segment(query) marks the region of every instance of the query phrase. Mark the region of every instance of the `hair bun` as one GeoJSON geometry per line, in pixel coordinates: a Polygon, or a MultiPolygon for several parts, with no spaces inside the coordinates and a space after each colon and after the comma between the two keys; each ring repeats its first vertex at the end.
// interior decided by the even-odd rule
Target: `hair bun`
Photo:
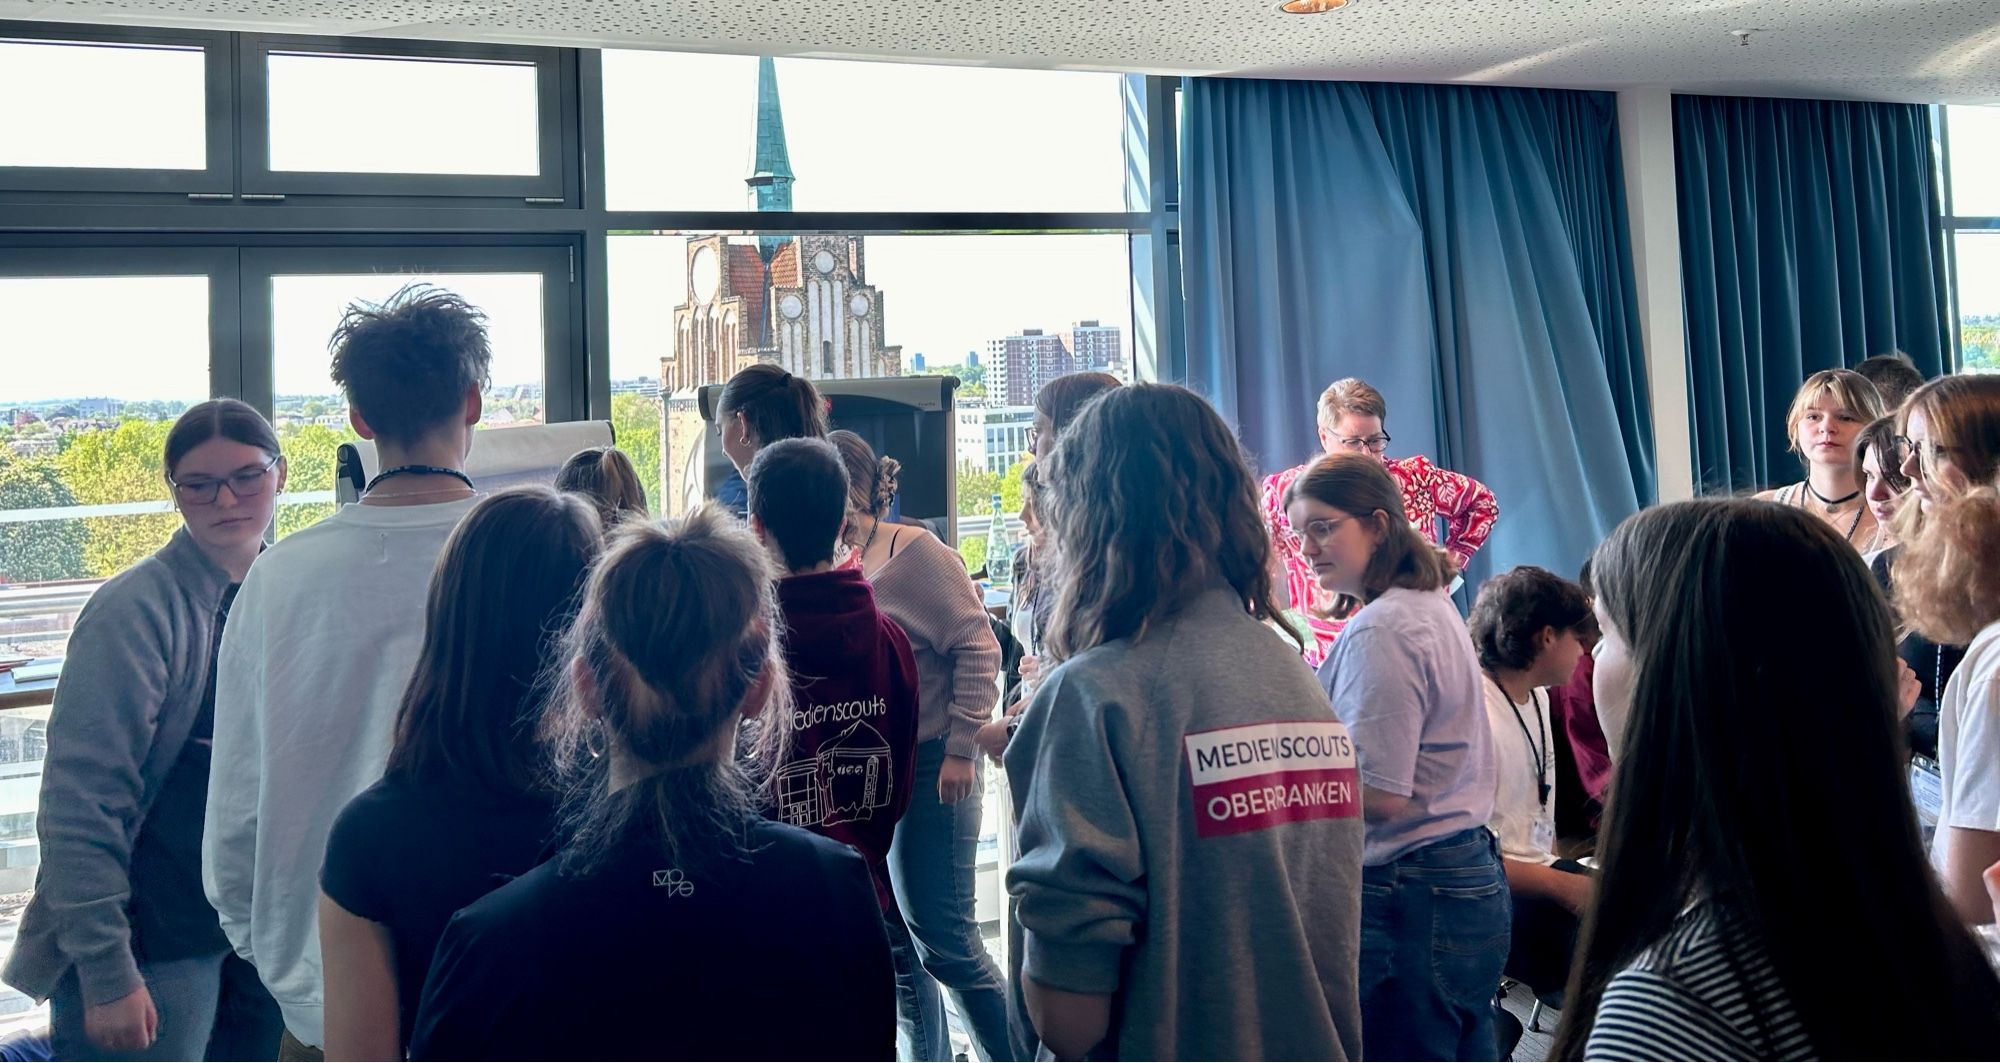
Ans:
{"type": "Polygon", "coordinates": [[[884,456],[878,459],[874,496],[871,501],[877,515],[885,513],[893,501],[899,485],[900,462],[890,457],[884,456]]]}

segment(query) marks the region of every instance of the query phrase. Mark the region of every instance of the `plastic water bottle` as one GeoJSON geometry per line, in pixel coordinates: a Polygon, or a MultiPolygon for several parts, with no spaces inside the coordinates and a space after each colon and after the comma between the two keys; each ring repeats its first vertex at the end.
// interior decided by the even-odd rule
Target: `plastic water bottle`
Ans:
{"type": "Polygon", "coordinates": [[[1013,547],[1006,526],[1006,520],[1003,510],[1001,493],[991,494],[990,518],[986,552],[986,571],[991,585],[997,589],[1005,589],[1011,585],[1013,547]]]}

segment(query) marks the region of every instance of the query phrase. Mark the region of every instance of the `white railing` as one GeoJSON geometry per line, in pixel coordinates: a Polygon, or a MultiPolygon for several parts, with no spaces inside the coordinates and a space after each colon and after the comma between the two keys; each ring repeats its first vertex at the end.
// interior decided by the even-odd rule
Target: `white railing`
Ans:
{"type": "MultiPolygon", "coordinates": [[[[173,512],[176,508],[171,500],[160,499],[126,503],[0,510],[0,524],[73,519],[141,515],[173,512]]],[[[278,496],[277,505],[328,503],[335,501],[334,491],[284,493],[278,496]]]]}

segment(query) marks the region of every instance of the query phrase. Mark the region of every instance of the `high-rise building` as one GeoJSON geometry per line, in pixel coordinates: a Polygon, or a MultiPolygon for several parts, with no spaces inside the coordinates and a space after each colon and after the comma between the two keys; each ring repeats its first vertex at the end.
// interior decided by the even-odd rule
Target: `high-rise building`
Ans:
{"type": "Polygon", "coordinates": [[[1062,334],[1045,334],[1041,329],[1025,329],[1021,333],[987,342],[987,387],[989,396],[997,403],[1009,406],[1030,406],[1042,386],[1050,380],[1075,371],[1076,362],[1062,334]]]}
{"type": "Polygon", "coordinates": [[[1102,325],[1096,320],[1085,320],[1073,323],[1069,335],[1069,346],[1078,371],[1097,371],[1108,372],[1126,382],[1130,380],[1125,363],[1122,330],[1115,326],[1102,325]]]}

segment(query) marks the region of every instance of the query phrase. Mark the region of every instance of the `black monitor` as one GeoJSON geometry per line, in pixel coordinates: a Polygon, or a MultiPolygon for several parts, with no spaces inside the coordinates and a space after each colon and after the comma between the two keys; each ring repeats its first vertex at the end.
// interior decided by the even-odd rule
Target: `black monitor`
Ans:
{"type": "MultiPolygon", "coordinates": [[[[956,452],[954,398],[959,381],[946,375],[825,380],[813,382],[830,403],[830,427],[852,431],[868,442],[878,455],[892,457],[901,463],[898,504],[901,517],[923,521],[946,542],[956,544],[956,452]]],[[[686,477],[701,476],[701,483],[683,482],[683,497],[712,497],[733,468],[714,429],[715,409],[723,385],[707,385],[697,389],[696,404],[704,430],[699,461],[689,461],[686,477]]]]}

